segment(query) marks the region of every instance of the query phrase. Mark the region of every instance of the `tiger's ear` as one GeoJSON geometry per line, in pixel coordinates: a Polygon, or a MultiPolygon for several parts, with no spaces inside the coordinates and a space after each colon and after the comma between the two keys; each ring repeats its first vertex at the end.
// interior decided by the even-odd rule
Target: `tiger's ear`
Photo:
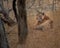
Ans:
{"type": "Polygon", "coordinates": [[[45,13],[43,12],[40,13],[43,15],[45,15],[45,13]]]}
{"type": "Polygon", "coordinates": [[[44,15],[44,13],[41,14],[44,15]]]}

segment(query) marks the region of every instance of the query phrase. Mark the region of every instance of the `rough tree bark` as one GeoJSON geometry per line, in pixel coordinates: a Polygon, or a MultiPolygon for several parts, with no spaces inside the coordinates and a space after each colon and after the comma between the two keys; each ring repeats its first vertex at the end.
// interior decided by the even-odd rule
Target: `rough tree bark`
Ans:
{"type": "Polygon", "coordinates": [[[6,22],[9,26],[13,26],[15,23],[9,16],[9,11],[10,13],[11,9],[6,10],[8,9],[4,8],[3,1],[5,0],[0,0],[0,13],[3,14],[1,17],[4,22],[5,24],[6,22]]]}
{"type": "Polygon", "coordinates": [[[25,4],[25,0],[19,0],[17,1],[18,13],[18,24],[19,28],[18,26],[19,30],[18,28],[19,33],[18,31],[19,40],[20,44],[21,44],[25,43],[27,36],[28,32],[27,23],[27,17],[25,4]]]}
{"type": "Polygon", "coordinates": [[[1,19],[1,16],[0,18],[0,48],[9,48],[8,41],[7,40],[6,33],[4,28],[3,23],[1,19]]]}
{"type": "Polygon", "coordinates": [[[0,0],[0,48],[9,48],[8,41],[7,40],[6,33],[4,28],[3,21],[1,19],[1,10],[2,12],[1,6],[3,6],[3,0],[0,0]]]}

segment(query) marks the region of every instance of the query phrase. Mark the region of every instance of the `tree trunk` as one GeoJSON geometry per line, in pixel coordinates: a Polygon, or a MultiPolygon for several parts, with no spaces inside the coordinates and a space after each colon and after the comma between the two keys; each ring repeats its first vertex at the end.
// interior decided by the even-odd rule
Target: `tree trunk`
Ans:
{"type": "Polygon", "coordinates": [[[25,43],[27,36],[28,32],[27,23],[27,17],[25,4],[25,0],[19,0],[17,1],[18,13],[18,27],[19,25],[18,29],[19,27],[18,32],[19,30],[18,34],[19,38],[19,42],[22,44],[23,43],[25,43]]]}
{"type": "Polygon", "coordinates": [[[2,20],[1,21],[1,16],[0,18],[0,48],[9,48],[7,39],[5,31],[2,20]]]}

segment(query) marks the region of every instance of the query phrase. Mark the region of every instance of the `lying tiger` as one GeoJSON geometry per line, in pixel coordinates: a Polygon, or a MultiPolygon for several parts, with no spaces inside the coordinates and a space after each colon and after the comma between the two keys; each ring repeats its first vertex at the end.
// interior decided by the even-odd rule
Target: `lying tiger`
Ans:
{"type": "Polygon", "coordinates": [[[37,14],[37,25],[40,25],[44,23],[45,21],[50,20],[50,22],[49,23],[51,28],[53,28],[53,21],[47,16],[43,13],[39,13],[41,14],[37,14]]]}

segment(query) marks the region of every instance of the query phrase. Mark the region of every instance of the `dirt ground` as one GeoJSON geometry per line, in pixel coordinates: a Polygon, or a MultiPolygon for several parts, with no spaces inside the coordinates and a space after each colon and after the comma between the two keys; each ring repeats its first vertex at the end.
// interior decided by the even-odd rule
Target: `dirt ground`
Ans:
{"type": "MultiPolygon", "coordinates": [[[[55,11],[57,12],[51,12],[53,11],[46,12],[46,15],[50,17],[49,18],[53,20],[53,28],[52,29],[46,24],[44,24],[44,30],[43,31],[39,30],[35,30],[34,27],[36,27],[37,20],[36,19],[36,12],[32,10],[29,11],[31,12],[27,12],[27,18],[28,30],[28,34],[27,38],[26,43],[21,45],[19,44],[18,43],[18,34],[17,25],[16,25],[12,27],[10,27],[6,25],[6,30],[8,34],[7,35],[8,40],[10,48],[60,48],[60,10],[55,11]]],[[[14,14],[12,14],[13,12],[13,10],[10,14],[11,18],[14,19],[14,14]]],[[[10,2],[10,4],[11,4],[11,3],[10,2]]]]}

